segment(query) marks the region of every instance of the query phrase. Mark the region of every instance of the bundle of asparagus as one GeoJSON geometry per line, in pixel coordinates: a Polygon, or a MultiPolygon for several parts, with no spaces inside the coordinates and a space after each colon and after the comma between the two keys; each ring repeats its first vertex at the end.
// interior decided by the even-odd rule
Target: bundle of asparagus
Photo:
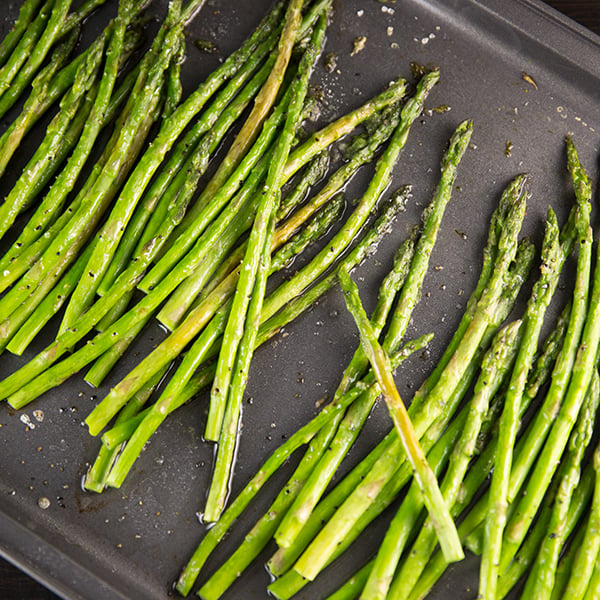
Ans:
{"type": "MultiPolygon", "coordinates": [[[[413,434],[395,429],[323,498],[326,487],[357,435],[381,388],[385,397],[395,395],[389,369],[398,364],[399,323],[406,322],[419,289],[444,204],[441,198],[451,190],[451,167],[446,164],[436,198],[427,211],[423,231],[413,254],[414,241],[409,239],[400,250],[395,267],[383,283],[371,323],[367,319],[345,265],[340,266],[340,282],[361,331],[364,350],[356,353],[331,404],[287,441],[266,462],[203,539],[179,578],[177,589],[187,595],[214,549],[264,484],[301,444],[310,444],[302,461],[267,511],[246,534],[235,553],[201,585],[199,596],[218,599],[273,538],[279,547],[267,565],[275,579],[268,589],[276,598],[291,598],[348,548],[370,522],[397,498],[403,499],[376,556],[330,598],[424,598],[450,562],[461,558],[450,554],[448,532],[441,527],[445,510],[461,522],[457,530],[466,547],[478,553],[483,551],[481,592],[496,598],[505,597],[532,565],[525,592],[541,597],[595,597],[596,509],[559,564],[559,557],[590,500],[595,481],[592,465],[581,468],[584,453],[590,442],[598,399],[598,380],[594,365],[598,342],[594,304],[586,315],[591,267],[590,188],[571,139],[566,140],[577,203],[561,232],[553,212],[549,212],[538,277],[523,317],[501,327],[535,258],[531,242],[517,239],[527,204],[526,177],[519,177],[507,188],[492,219],[480,279],[458,328],[433,373],[415,395],[409,409],[413,434]],[[536,359],[537,335],[563,265],[577,245],[577,276],[572,297],[536,359]],[[474,505],[471,500],[484,487],[496,460],[503,460],[506,452],[515,453],[509,469],[507,535],[490,550],[492,535],[486,527],[497,527],[503,516],[489,507],[503,502],[494,485],[474,505]],[[400,449],[404,435],[416,435],[415,448],[422,447],[434,475],[441,478],[442,503],[432,508],[426,485],[414,467],[415,481],[402,493],[412,474],[400,449]],[[541,401],[541,409],[523,429],[517,444],[504,441],[506,418],[518,429],[530,405],[541,401]],[[402,290],[382,347],[377,341],[397,287],[402,290]],[[363,372],[367,354],[374,368],[359,388],[350,388],[363,372]],[[474,380],[470,398],[459,407],[474,380]],[[498,551],[499,565],[487,556],[498,551]],[[531,473],[525,495],[519,492],[531,473]],[[578,560],[577,572],[568,566],[578,560]],[[426,505],[431,516],[421,515],[426,505]],[[518,404],[509,400],[518,393],[518,404]]],[[[399,405],[389,404],[396,428],[402,420],[393,416],[399,405]]]]}
{"type": "MultiPolygon", "coordinates": [[[[66,180],[73,187],[101,127],[96,115],[105,115],[119,67],[124,61],[121,50],[130,22],[143,6],[122,2],[117,16],[101,36],[110,41],[96,99],[72,154],[52,188],[3,259],[6,265],[5,294],[1,301],[3,346],[20,354],[52,316],[67,302],[59,331],[49,347],[2,382],[2,395],[18,409],[94,361],[87,378],[97,385],[164,302],[158,318],[172,330],[167,339],[112,390],[87,419],[92,434],[98,434],[119,411],[118,426],[127,424],[127,437],[104,446],[85,483],[92,490],[121,485],[145,442],[167,415],[215,377],[207,437],[220,441],[211,511],[215,519],[222,508],[232,464],[240,400],[253,347],[267,338],[332,285],[331,276],[313,285],[358,235],[388,180],[392,159],[384,160],[379,181],[324,251],[293,279],[263,299],[267,275],[280,268],[327,229],[342,208],[336,194],[363,163],[370,161],[398,122],[398,105],[406,86],[400,79],[378,96],[299,143],[294,139],[303,114],[308,80],[324,39],[329,3],[322,0],[309,6],[277,4],[250,38],[182,102],[176,80],[182,45],[181,29],[201,3],[172,3],[162,27],[128,83],[132,90],[101,157],[71,204],[65,210],[66,180]],[[331,144],[370,118],[369,133],[356,136],[355,154],[332,175],[320,192],[301,208],[294,209],[320,169],[308,166],[297,187],[278,208],[281,187],[308,163],[323,164],[323,153],[331,144]],[[218,145],[253,99],[255,105],[211,178],[186,214],[187,208],[218,145]],[[225,406],[219,383],[237,354],[242,359],[225,425],[221,426],[225,406]],[[186,347],[185,359],[150,410],[136,416],[171,364],[186,347]],[[161,113],[163,117],[153,141],[142,150],[151,126],[161,113]],[[95,328],[101,330],[85,346],[76,345],[95,328]],[[296,44],[303,45],[300,60],[289,61],[296,44]],[[130,305],[136,287],[147,294],[130,305]],[[241,327],[244,317],[249,307],[252,326],[241,327]],[[225,344],[215,365],[209,363],[219,352],[221,335],[225,344]],[[125,439],[129,442],[112,465],[125,439]],[[311,291],[306,297],[294,299],[304,290],[311,291]]],[[[89,63],[97,74],[104,47],[98,42],[94,62],[82,62],[57,116],[68,120],[71,97],[81,97],[80,84],[90,87],[89,63]]],[[[345,260],[355,265],[381,234],[398,206],[399,201],[386,210],[381,223],[345,260]]],[[[408,124],[418,115],[424,97],[439,75],[435,72],[425,78],[408,124]]],[[[400,147],[406,139],[407,123],[403,121],[400,147]]],[[[53,141],[58,135],[52,125],[46,138],[53,141]]]]}
{"type": "Polygon", "coordinates": [[[1,397],[18,410],[88,366],[84,379],[98,387],[154,317],[167,329],[163,340],[108,392],[85,419],[91,435],[102,435],[102,447],[83,484],[94,493],[122,485],[147,442],[167,417],[201,391],[211,389],[205,438],[218,448],[202,520],[212,525],[178,579],[177,591],[188,594],[214,549],[271,476],[302,446],[308,447],[291,477],[227,561],[202,584],[199,595],[218,599],[273,540],[278,547],[267,564],[274,579],[268,590],[277,598],[291,598],[347,550],[373,520],[393,504],[396,509],[376,556],[330,598],[423,598],[451,562],[464,558],[463,547],[481,555],[480,594],[483,599],[504,598],[531,566],[524,593],[545,598],[593,598],[598,588],[598,453],[583,467],[598,404],[598,267],[590,287],[593,236],[590,225],[590,186],[571,139],[567,139],[568,164],[577,202],[562,230],[549,208],[537,277],[522,317],[506,323],[537,256],[533,243],[519,237],[528,197],[526,176],[520,175],[507,187],[491,220],[480,278],[454,336],[407,410],[393,382],[393,369],[430,340],[431,334],[405,341],[461,160],[468,147],[474,125],[468,120],[457,126],[442,160],[440,179],[420,226],[401,244],[369,320],[350,274],[378,242],[410,195],[409,186],[378,208],[412,128],[441,72],[425,71],[406,100],[407,81],[398,78],[376,97],[306,137],[301,126],[310,108],[309,81],[324,47],[332,0],[279,0],[248,39],[184,98],[179,72],[185,52],[184,28],[202,8],[205,0],[172,1],[151,44],[140,54],[146,0],[120,0],[115,17],[88,47],[72,58],[85,17],[103,1],[88,0],[75,10],[69,0],[26,0],[11,32],[0,45],[0,117],[29,89],[29,96],[0,140],[0,177],[26,137],[47,111],[54,111],[42,141],[0,207],[0,234],[10,245],[0,259],[0,348],[21,355],[59,311],[61,322],[50,345],[0,382],[1,397]],[[241,406],[255,350],[339,282],[362,339],[332,399],[271,456],[236,498],[228,503],[240,426],[241,406]],[[382,392],[394,428],[343,478],[338,473],[382,392]],[[543,325],[563,267],[576,248],[577,272],[572,299],[538,353],[543,325]],[[375,162],[371,179],[357,204],[346,211],[342,191],[361,166],[375,162]],[[284,280],[275,276],[314,243],[311,257],[284,280]],[[350,135],[342,162],[332,157],[331,146],[350,135]],[[528,421],[530,405],[540,410],[528,421]],[[590,518],[582,517],[591,500],[590,518]]]}

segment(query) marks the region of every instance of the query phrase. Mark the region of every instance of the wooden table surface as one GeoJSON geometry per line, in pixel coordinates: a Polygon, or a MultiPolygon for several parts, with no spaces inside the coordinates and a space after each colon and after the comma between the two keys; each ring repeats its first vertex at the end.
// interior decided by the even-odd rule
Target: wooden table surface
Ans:
{"type": "MultiPolygon", "coordinates": [[[[0,599],[5,600],[54,600],[58,597],[8,563],[0,559],[0,599]]],[[[546,0],[547,4],[600,35],[600,0],[546,0]]]]}

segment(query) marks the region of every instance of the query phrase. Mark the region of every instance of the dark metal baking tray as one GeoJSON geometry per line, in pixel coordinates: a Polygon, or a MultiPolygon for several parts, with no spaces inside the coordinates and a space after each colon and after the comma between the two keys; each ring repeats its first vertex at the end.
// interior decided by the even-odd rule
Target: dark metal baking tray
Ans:
{"type": "MultiPolygon", "coordinates": [[[[565,172],[564,136],[571,133],[592,176],[598,178],[600,39],[536,0],[405,0],[388,4],[370,0],[336,1],[334,17],[328,32],[327,49],[339,55],[338,71],[328,74],[320,64],[314,78],[326,101],[320,117],[322,123],[361,103],[399,75],[411,78],[410,62],[439,66],[443,77],[426,104],[429,109],[444,104],[451,108],[443,114],[427,111],[415,125],[394,175],[394,186],[413,183],[413,198],[379,249],[356,272],[366,304],[372,307],[375,291],[395,251],[431,196],[443,147],[455,126],[466,117],[475,120],[472,144],[461,166],[454,196],[448,208],[425,284],[425,294],[414,315],[409,335],[436,332],[429,354],[416,357],[397,373],[398,388],[407,399],[430,370],[458,320],[479,271],[481,249],[490,216],[505,183],[524,170],[532,175],[532,194],[524,232],[539,241],[548,204],[564,219],[572,200],[565,172]],[[352,40],[361,34],[367,37],[365,49],[351,58],[352,40]],[[523,71],[536,81],[537,89],[523,78],[523,71]],[[513,146],[509,157],[505,152],[508,140],[513,146]]],[[[122,488],[97,495],[83,492],[79,483],[98,446],[81,424],[94,402],[105,394],[111,382],[97,391],[75,377],[18,413],[0,406],[0,553],[65,598],[158,600],[173,597],[172,582],[205,531],[196,514],[203,506],[213,450],[201,440],[206,406],[204,396],[174,414],[155,435],[122,488]],[[51,505],[43,511],[37,501],[47,497],[51,505]],[[20,420],[25,415],[34,428],[20,420]]],[[[308,420],[318,400],[331,391],[357,344],[357,335],[338,291],[333,291],[271,343],[257,352],[252,369],[241,440],[233,492],[239,489],[284,436],[308,420]]],[[[188,92],[252,29],[268,6],[268,1],[209,0],[189,30],[189,52],[183,69],[188,92]],[[203,54],[191,43],[196,37],[215,41],[220,54],[203,54]]],[[[317,599],[331,590],[376,546],[385,528],[385,514],[346,558],[297,596],[317,599]]],[[[436,598],[475,598],[478,563],[472,559],[453,567],[432,595],[436,598]]],[[[226,598],[267,598],[268,575],[262,565],[269,552],[227,593],[226,598]]],[[[348,460],[352,462],[390,426],[384,410],[378,407],[348,460]]],[[[239,524],[210,565],[214,566],[268,504],[268,489],[239,524]]],[[[150,329],[112,381],[128,370],[136,353],[146,352],[164,335],[158,327],[150,329]]],[[[112,12],[114,1],[86,24],[86,36],[91,36],[112,12]]],[[[0,17],[5,31],[18,12],[18,3],[2,2],[0,17]]],[[[2,377],[30,356],[18,358],[5,354],[0,359],[2,377]]],[[[350,193],[357,195],[368,176],[367,169],[350,193]]]]}

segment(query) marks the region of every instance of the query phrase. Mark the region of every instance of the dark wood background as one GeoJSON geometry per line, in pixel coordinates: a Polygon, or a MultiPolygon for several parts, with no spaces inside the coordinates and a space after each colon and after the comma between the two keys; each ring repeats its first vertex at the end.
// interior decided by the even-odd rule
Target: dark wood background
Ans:
{"type": "MultiPolygon", "coordinates": [[[[58,597],[8,563],[0,559],[0,598],[4,600],[54,600],[58,597]]],[[[600,0],[546,0],[546,3],[569,17],[600,35],[600,0]]]]}

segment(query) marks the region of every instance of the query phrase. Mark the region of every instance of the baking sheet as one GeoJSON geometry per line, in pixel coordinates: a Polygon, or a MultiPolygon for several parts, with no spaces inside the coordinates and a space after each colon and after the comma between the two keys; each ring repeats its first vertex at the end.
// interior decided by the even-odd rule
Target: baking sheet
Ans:
{"type": "MultiPolygon", "coordinates": [[[[355,272],[367,307],[373,307],[374,293],[397,248],[431,197],[443,148],[456,125],[465,118],[474,118],[473,142],[460,167],[455,193],[446,213],[421,300],[408,333],[411,337],[434,330],[436,336],[428,352],[415,357],[397,372],[398,388],[407,400],[435,363],[462,312],[477,277],[489,219],[504,185],[524,170],[532,175],[532,193],[524,233],[539,241],[547,208],[551,203],[562,223],[573,201],[565,171],[564,136],[571,132],[589,173],[597,180],[599,125],[598,119],[600,46],[598,38],[536,1],[464,0],[409,0],[387,4],[371,0],[337,1],[325,51],[338,54],[338,70],[328,74],[320,63],[313,79],[326,99],[318,123],[326,122],[363,102],[399,75],[411,78],[410,62],[441,67],[442,78],[427,102],[428,109],[448,104],[445,114],[429,110],[415,124],[394,175],[393,189],[407,182],[413,184],[413,198],[379,249],[355,272]],[[354,37],[366,35],[365,50],[350,57],[354,37]],[[523,71],[535,79],[537,89],[522,78],[523,71]],[[505,152],[508,141],[513,146],[509,157],[505,152]]],[[[176,596],[170,587],[205,530],[197,515],[204,503],[213,450],[201,440],[207,399],[202,397],[170,417],[153,438],[122,488],[95,495],[81,491],[80,481],[98,446],[81,424],[97,400],[130,368],[137,353],[146,353],[164,334],[153,326],[106,385],[93,390],[77,376],[20,412],[0,406],[0,552],[65,598],[128,598],[163,599],[176,596]],[[39,508],[41,499],[50,500],[48,509],[39,508]]],[[[238,491],[281,440],[314,415],[316,402],[332,392],[359,339],[338,291],[333,291],[255,355],[248,392],[233,492],[238,491]]],[[[269,5],[268,1],[209,0],[188,31],[189,47],[184,69],[185,88],[189,91],[249,34],[269,5]],[[214,40],[220,53],[203,54],[191,43],[197,38],[214,40]]],[[[384,533],[389,510],[355,545],[351,553],[297,597],[322,598],[369,555],[384,533]]],[[[435,598],[476,598],[477,560],[468,560],[453,568],[431,595],[435,598]]],[[[269,576],[263,566],[270,551],[224,597],[232,599],[265,598],[269,576]]],[[[390,424],[381,406],[370,419],[345,468],[379,440],[390,424]]],[[[254,504],[209,565],[209,573],[267,506],[273,486],[254,504]]],[[[86,24],[84,44],[111,15],[114,6],[104,8],[86,24]]],[[[5,376],[32,354],[17,358],[5,353],[0,359],[0,375],[5,376]]],[[[5,30],[18,12],[19,3],[1,3],[0,14],[5,30]]],[[[365,169],[348,194],[358,196],[370,172],[365,169]]],[[[6,191],[14,173],[1,182],[6,191]]]]}

